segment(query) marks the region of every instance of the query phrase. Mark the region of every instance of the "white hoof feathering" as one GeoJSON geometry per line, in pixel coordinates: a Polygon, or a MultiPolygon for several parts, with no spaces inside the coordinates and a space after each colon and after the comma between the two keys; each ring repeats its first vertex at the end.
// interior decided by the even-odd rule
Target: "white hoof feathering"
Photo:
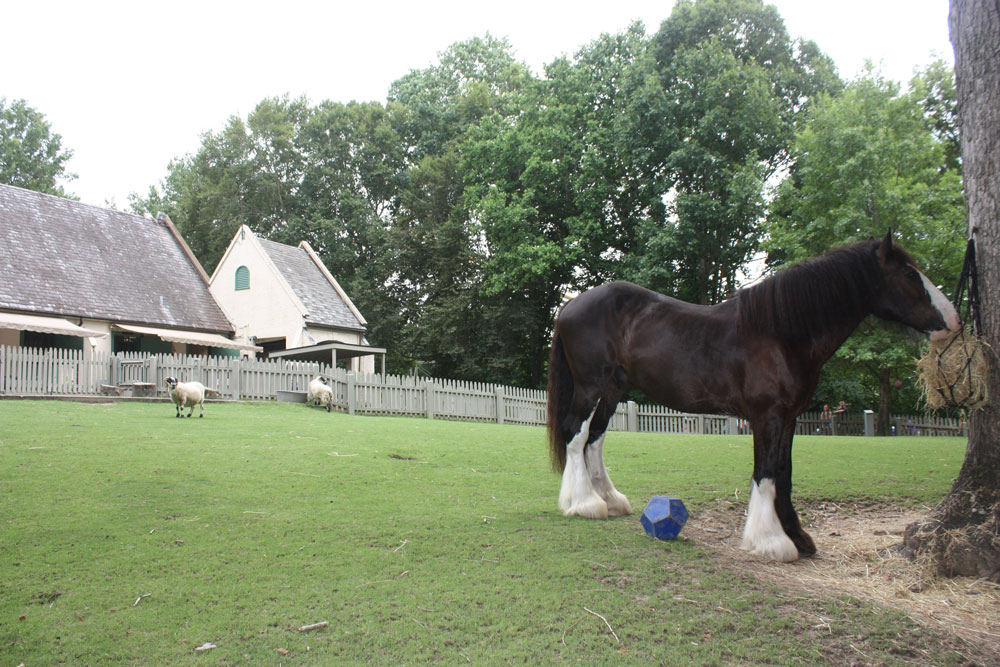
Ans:
{"type": "Polygon", "coordinates": [[[741,548],[761,557],[782,562],[791,562],[797,560],[799,556],[797,549],[782,527],[775,508],[776,491],[773,479],[762,479],[759,484],[753,481],[748,510],[748,517],[745,525],[741,548]]]}
{"type": "Polygon", "coordinates": [[[595,491],[606,503],[609,516],[624,516],[632,513],[632,508],[626,496],[618,491],[610,479],[603,458],[603,441],[606,434],[602,434],[599,438],[585,448],[584,457],[587,469],[591,479],[591,483],[595,491]]]}
{"type": "Polygon", "coordinates": [[[581,426],[580,430],[567,445],[566,460],[559,497],[559,506],[565,515],[573,515],[595,519],[606,519],[608,515],[608,506],[604,499],[595,491],[588,473],[584,455],[584,450],[589,433],[589,427],[597,406],[581,426]]]}

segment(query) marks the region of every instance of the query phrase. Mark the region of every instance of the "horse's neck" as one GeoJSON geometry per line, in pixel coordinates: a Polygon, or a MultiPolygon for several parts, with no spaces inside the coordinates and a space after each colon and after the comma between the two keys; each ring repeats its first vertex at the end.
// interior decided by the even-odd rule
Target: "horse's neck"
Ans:
{"type": "Polygon", "coordinates": [[[866,308],[855,311],[856,303],[849,302],[846,297],[844,305],[835,303],[827,304],[828,308],[843,308],[843,312],[854,312],[853,316],[842,320],[839,324],[832,326],[827,330],[813,337],[811,348],[812,356],[822,364],[826,362],[843,344],[852,334],[866,317],[872,313],[871,308],[866,308]]]}

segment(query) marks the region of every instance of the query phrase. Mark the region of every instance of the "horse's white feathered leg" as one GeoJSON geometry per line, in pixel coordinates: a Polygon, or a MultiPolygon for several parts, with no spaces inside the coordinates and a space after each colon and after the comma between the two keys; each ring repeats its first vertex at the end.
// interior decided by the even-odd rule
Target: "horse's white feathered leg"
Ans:
{"type": "Polygon", "coordinates": [[[741,548],[759,556],[783,562],[789,562],[797,560],[799,556],[797,549],[782,527],[775,508],[776,489],[774,479],[766,478],[757,483],[756,479],[752,483],[751,495],[741,548]]]}
{"type": "Polygon", "coordinates": [[[567,445],[566,458],[559,498],[559,505],[564,514],[580,516],[586,518],[608,518],[608,507],[604,499],[595,491],[588,473],[584,453],[590,425],[596,410],[596,405],[589,417],[582,423],[579,431],[567,445]]]}
{"type": "Polygon", "coordinates": [[[585,448],[584,456],[591,483],[596,493],[602,497],[606,503],[609,516],[617,516],[628,515],[632,513],[632,509],[627,497],[616,489],[608,474],[603,457],[603,443],[606,433],[585,448]]]}

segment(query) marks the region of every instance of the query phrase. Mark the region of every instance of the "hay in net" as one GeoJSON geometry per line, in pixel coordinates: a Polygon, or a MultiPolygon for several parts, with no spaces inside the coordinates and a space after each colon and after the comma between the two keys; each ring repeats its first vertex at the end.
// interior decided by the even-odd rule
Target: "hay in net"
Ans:
{"type": "Polygon", "coordinates": [[[982,407],[990,401],[987,392],[987,351],[992,352],[991,347],[980,338],[963,328],[941,341],[932,341],[922,357],[917,360],[918,382],[922,389],[928,410],[933,411],[946,406],[964,408],[971,411],[982,407]]]}

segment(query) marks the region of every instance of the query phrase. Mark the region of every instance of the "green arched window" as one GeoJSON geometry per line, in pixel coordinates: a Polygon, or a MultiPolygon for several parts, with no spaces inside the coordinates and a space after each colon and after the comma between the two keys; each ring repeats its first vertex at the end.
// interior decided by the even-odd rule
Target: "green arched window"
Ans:
{"type": "Polygon", "coordinates": [[[245,266],[241,266],[236,269],[235,276],[235,290],[245,290],[250,288],[250,276],[248,268],[245,266]]]}

